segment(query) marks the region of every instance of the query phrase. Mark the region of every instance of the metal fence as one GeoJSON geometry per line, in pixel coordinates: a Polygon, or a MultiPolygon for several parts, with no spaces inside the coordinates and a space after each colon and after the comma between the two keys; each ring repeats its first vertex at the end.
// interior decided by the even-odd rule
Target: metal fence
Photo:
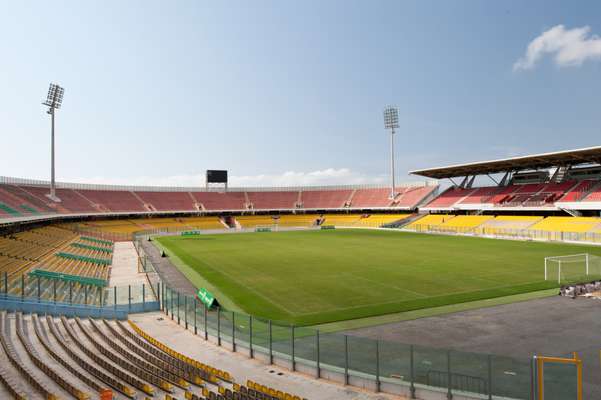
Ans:
{"type": "Polygon", "coordinates": [[[272,364],[275,359],[284,360],[292,370],[301,369],[314,371],[318,378],[327,371],[341,374],[344,378],[344,383],[349,384],[356,378],[372,382],[376,391],[381,391],[384,384],[404,386],[414,398],[417,389],[444,390],[448,395],[461,394],[476,398],[495,398],[532,399],[534,367],[529,356],[522,360],[502,356],[481,354],[384,341],[337,333],[325,333],[313,328],[290,325],[219,308],[209,309],[195,297],[182,294],[161,282],[161,309],[174,321],[206,339],[215,337],[218,345],[226,344],[235,351],[245,350],[252,358],[261,355],[272,364]]]}
{"type": "MultiPolygon", "coordinates": [[[[549,231],[522,229],[489,228],[479,227],[448,227],[433,225],[414,225],[402,227],[402,223],[392,224],[385,224],[377,223],[371,224],[366,222],[359,225],[343,226],[339,227],[360,228],[376,228],[401,229],[405,231],[413,231],[423,233],[433,233],[488,237],[504,239],[551,241],[568,242],[576,242],[601,244],[601,233],[591,232],[571,232],[549,231]]],[[[161,235],[176,235],[184,231],[181,227],[165,227],[154,229],[137,231],[133,233],[108,232],[88,227],[77,226],[75,230],[79,233],[116,241],[135,241],[144,236],[161,235]]],[[[272,226],[273,231],[281,231],[304,228],[302,227],[280,226],[272,226]]],[[[213,230],[199,229],[203,233],[216,233],[227,232],[223,229],[213,230]]],[[[255,231],[254,227],[241,229],[234,232],[246,232],[255,231]]],[[[307,229],[312,227],[303,227],[307,229]]]]}
{"type": "MultiPolygon", "coordinates": [[[[321,332],[311,327],[296,326],[219,308],[209,309],[195,297],[179,293],[162,280],[138,240],[134,243],[139,252],[139,269],[147,274],[150,284],[130,285],[123,287],[99,288],[92,294],[91,289],[79,284],[23,275],[16,286],[10,286],[6,273],[0,283],[0,308],[30,312],[111,318],[126,318],[128,313],[161,310],[180,325],[200,336],[236,351],[243,351],[251,357],[264,359],[269,363],[282,363],[292,370],[312,371],[316,377],[340,376],[345,384],[365,386],[366,381],[373,390],[407,394],[413,398],[422,391],[437,392],[448,398],[458,395],[478,399],[535,399],[536,371],[532,360],[527,356],[521,359],[436,348],[365,338],[346,334],[321,332]]],[[[574,377],[561,364],[546,371],[545,380],[549,382],[564,382],[566,388],[574,387],[574,377]]]]}
{"type": "Polygon", "coordinates": [[[18,276],[10,276],[6,271],[1,275],[0,284],[0,308],[4,307],[2,302],[18,302],[30,304],[72,306],[106,309],[119,310],[129,312],[134,312],[158,310],[158,298],[159,282],[155,280],[148,284],[131,285],[116,287],[107,287],[84,284],[72,281],[67,281],[23,274],[18,276]]]}
{"type": "MultiPolygon", "coordinates": [[[[228,345],[234,351],[244,351],[251,357],[264,359],[269,363],[283,363],[292,370],[312,371],[317,378],[340,376],[345,384],[359,385],[368,381],[374,390],[406,394],[413,398],[422,391],[437,392],[449,398],[456,395],[477,399],[536,399],[536,369],[533,360],[526,356],[520,359],[502,356],[458,351],[365,338],[346,334],[321,332],[311,327],[296,326],[219,308],[209,309],[193,296],[184,295],[173,289],[162,280],[137,240],[135,245],[139,252],[141,270],[147,274],[150,284],[132,285],[108,288],[90,288],[80,284],[24,275],[12,287],[6,273],[0,281],[0,309],[71,316],[85,316],[124,319],[130,313],[161,310],[179,324],[207,340],[214,339],[218,345],[228,345]]],[[[545,398],[569,398],[578,382],[572,365],[558,364],[546,369],[543,382],[547,387],[545,398]]]]}
{"type": "MultiPolygon", "coordinates": [[[[157,284],[160,309],[181,326],[208,340],[213,338],[219,346],[226,345],[234,351],[243,351],[251,357],[265,359],[269,364],[283,363],[291,369],[314,373],[316,377],[337,375],[342,377],[342,383],[362,386],[362,382],[370,382],[369,387],[377,391],[404,393],[413,398],[423,390],[442,393],[448,398],[457,395],[478,399],[537,399],[535,383],[537,373],[531,354],[519,358],[459,351],[379,340],[339,333],[322,332],[310,327],[297,326],[220,308],[209,309],[194,296],[186,295],[172,288],[162,280],[140,242],[149,235],[165,233],[174,235],[179,231],[167,232],[159,231],[145,231],[134,238],[134,245],[138,251],[141,266],[157,284]]],[[[549,382],[563,382],[566,388],[576,387],[576,378],[569,370],[570,366],[559,365],[549,370],[545,378],[549,382]]]]}
{"type": "Polygon", "coordinates": [[[568,232],[521,229],[490,228],[480,227],[449,227],[433,225],[413,225],[403,229],[407,230],[426,233],[432,233],[453,234],[502,238],[525,240],[555,241],[570,242],[601,243],[601,233],[589,232],[568,232]]]}

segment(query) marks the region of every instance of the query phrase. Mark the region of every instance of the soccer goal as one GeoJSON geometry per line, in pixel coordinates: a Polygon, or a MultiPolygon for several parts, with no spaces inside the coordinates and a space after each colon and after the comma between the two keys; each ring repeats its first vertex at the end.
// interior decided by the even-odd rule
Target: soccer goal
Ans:
{"type": "Polygon", "coordinates": [[[576,283],[580,279],[586,280],[588,279],[601,277],[601,257],[585,253],[581,254],[547,257],[545,259],[545,280],[556,280],[559,284],[572,282],[576,283]]]}

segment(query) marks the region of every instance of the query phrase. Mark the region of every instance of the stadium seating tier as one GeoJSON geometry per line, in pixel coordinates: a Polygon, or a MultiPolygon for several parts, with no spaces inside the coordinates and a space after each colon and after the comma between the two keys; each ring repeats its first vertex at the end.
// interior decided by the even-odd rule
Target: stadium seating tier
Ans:
{"type": "Polygon", "coordinates": [[[425,206],[427,208],[447,208],[451,207],[457,203],[475,192],[475,189],[466,189],[455,187],[453,187],[448,189],[441,194],[425,206]]]}
{"type": "Polygon", "coordinates": [[[156,211],[168,211],[172,210],[185,211],[196,211],[195,202],[192,196],[187,192],[148,192],[139,191],[135,192],[144,203],[151,205],[156,211]]]}
{"type": "Polygon", "coordinates": [[[303,208],[309,209],[324,208],[322,209],[339,208],[344,208],[351,195],[354,191],[350,190],[303,190],[301,194],[301,201],[303,208]]]}
{"type": "MultiPolygon", "coordinates": [[[[351,205],[354,207],[385,207],[389,206],[393,202],[390,198],[390,189],[386,188],[373,188],[371,189],[363,189],[357,190],[353,193],[351,201],[351,205]]],[[[397,193],[405,193],[405,188],[397,188],[397,193]]]]}
{"type": "Polygon", "coordinates": [[[247,191],[249,201],[252,205],[252,208],[256,210],[265,210],[288,209],[293,209],[296,207],[299,196],[299,191],[255,191],[257,192],[247,191]]]}
{"type": "Polygon", "coordinates": [[[58,203],[48,199],[48,187],[37,185],[0,184],[0,218],[35,215],[49,213],[95,213],[128,212],[147,213],[175,211],[191,212],[200,211],[290,210],[299,209],[367,209],[385,208],[414,209],[419,206],[427,210],[437,209],[446,210],[453,208],[472,209],[484,204],[499,207],[552,207],[557,202],[601,202],[601,182],[594,180],[567,180],[563,182],[512,184],[505,187],[477,187],[466,189],[453,186],[432,199],[432,192],[438,188],[432,185],[422,186],[397,187],[395,199],[390,199],[389,188],[323,189],[308,188],[284,191],[269,190],[216,192],[212,191],[166,191],[79,189],[57,188],[58,203]],[[422,206],[424,200],[429,202],[422,206]]]}

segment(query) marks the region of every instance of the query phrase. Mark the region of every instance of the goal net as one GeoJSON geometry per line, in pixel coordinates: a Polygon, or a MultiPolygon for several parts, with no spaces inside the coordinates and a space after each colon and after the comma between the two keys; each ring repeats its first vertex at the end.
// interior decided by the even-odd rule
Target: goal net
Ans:
{"type": "Polygon", "coordinates": [[[580,281],[601,278],[601,257],[585,253],[581,254],[547,257],[545,259],[545,280],[551,280],[556,281],[560,284],[577,283],[580,281]]]}

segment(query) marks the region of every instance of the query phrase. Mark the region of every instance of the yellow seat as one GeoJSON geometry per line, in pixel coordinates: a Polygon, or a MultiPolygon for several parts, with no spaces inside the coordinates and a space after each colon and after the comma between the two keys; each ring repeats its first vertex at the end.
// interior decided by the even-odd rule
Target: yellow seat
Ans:
{"type": "Polygon", "coordinates": [[[409,224],[406,228],[411,229],[419,230],[420,229],[426,229],[432,226],[437,226],[443,223],[448,221],[454,217],[453,215],[441,214],[427,214],[409,224]]]}
{"type": "Polygon", "coordinates": [[[579,233],[591,231],[601,224],[601,218],[593,217],[548,217],[528,228],[534,230],[550,232],[577,232],[579,233]]]}

